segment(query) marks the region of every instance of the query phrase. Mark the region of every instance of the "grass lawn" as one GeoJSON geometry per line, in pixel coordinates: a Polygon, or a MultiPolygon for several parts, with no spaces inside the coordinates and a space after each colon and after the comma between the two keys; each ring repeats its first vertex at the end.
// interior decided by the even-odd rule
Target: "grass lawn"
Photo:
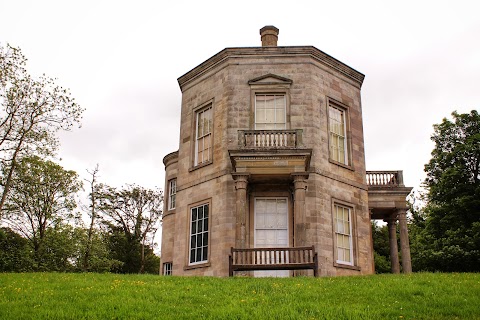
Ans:
{"type": "Polygon", "coordinates": [[[381,275],[328,278],[225,278],[165,277],[146,275],[82,274],[42,273],[0,274],[0,319],[480,319],[480,274],[439,274],[423,273],[408,275],[381,275]]]}

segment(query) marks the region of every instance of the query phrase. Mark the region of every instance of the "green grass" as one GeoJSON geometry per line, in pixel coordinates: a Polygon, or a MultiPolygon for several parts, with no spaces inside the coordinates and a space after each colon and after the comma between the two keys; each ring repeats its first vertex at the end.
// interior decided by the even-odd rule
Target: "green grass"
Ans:
{"type": "Polygon", "coordinates": [[[408,275],[380,275],[356,277],[316,278],[225,278],[163,277],[147,275],[34,273],[21,274],[0,274],[0,319],[480,319],[480,274],[438,274],[424,273],[408,275]]]}

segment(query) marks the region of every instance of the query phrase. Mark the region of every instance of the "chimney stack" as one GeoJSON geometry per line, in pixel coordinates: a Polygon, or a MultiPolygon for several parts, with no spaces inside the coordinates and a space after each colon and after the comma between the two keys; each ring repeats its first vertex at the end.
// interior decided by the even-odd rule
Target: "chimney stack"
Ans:
{"type": "Polygon", "coordinates": [[[261,40],[262,42],[262,47],[276,47],[278,39],[279,29],[273,26],[266,26],[260,29],[261,40]]]}

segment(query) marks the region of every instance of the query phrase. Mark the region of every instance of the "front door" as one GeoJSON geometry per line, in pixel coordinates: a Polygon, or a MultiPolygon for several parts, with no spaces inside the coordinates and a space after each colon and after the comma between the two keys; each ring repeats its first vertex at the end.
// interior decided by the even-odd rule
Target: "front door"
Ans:
{"type": "MultiPolygon", "coordinates": [[[[260,198],[255,198],[254,206],[255,218],[254,216],[255,232],[255,247],[288,247],[288,205],[286,197],[264,197],[260,198]]],[[[270,271],[255,271],[255,277],[289,277],[289,270],[283,270],[277,271],[274,270],[270,271]]]]}

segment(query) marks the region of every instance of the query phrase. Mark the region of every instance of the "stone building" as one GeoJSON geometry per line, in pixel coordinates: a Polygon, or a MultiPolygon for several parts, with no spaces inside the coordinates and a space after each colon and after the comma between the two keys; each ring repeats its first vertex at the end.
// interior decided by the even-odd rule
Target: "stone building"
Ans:
{"type": "MultiPolygon", "coordinates": [[[[161,261],[161,274],[227,276],[229,271],[228,260],[231,248],[314,246],[319,261],[318,272],[321,276],[372,274],[374,270],[371,219],[382,219],[390,223],[392,271],[399,272],[397,240],[395,231],[397,218],[400,224],[403,272],[411,272],[406,219],[406,196],[411,188],[404,188],[401,171],[367,172],[365,166],[361,95],[364,75],[312,46],[277,46],[279,30],[271,25],[260,29],[262,47],[226,48],[177,79],[182,93],[179,149],[165,156],[163,161],[166,169],[161,261]]],[[[309,271],[267,271],[248,273],[254,275],[285,276],[299,274],[313,274],[309,271]]]]}

